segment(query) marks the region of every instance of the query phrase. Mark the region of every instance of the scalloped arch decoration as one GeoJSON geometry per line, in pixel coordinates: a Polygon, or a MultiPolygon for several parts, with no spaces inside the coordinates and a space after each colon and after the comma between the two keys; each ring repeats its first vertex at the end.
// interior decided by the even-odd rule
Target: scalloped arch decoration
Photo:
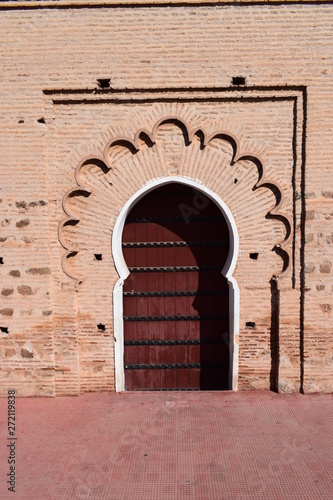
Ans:
{"type": "MultiPolygon", "coordinates": [[[[76,241],[75,234],[82,221],[80,214],[72,200],[76,198],[85,199],[97,194],[101,188],[91,184],[87,171],[89,165],[99,170],[104,178],[111,175],[111,179],[108,183],[110,190],[110,196],[115,196],[116,185],[127,184],[119,188],[119,208],[124,205],[128,199],[149,181],[169,175],[164,166],[168,163],[167,139],[164,145],[158,136],[166,126],[165,134],[168,135],[170,126],[178,129],[182,146],[177,147],[182,149],[171,159],[170,164],[179,161],[179,168],[172,174],[194,180],[217,192],[222,199],[226,201],[231,211],[237,213],[242,212],[241,201],[234,194],[238,180],[234,180],[235,190],[229,179],[238,171],[242,177],[243,186],[247,187],[247,197],[258,191],[265,191],[266,195],[257,196],[255,203],[261,209],[263,218],[274,220],[282,224],[278,239],[271,242],[271,248],[282,260],[282,269],[274,273],[277,277],[282,277],[289,267],[290,255],[287,247],[291,236],[291,223],[289,217],[281,212],[283,201],[283,190],[278,183],[267,178],[265,166],[260,157],[249,152],[240,150],[239,140],[232,134],[223,130],[217,130],[209,134],[202,128],[192,129],[188,123],[178,116],[164,116],[156,122],[151,131],[143,128],[137,131],[133,139],[123,136],[112,137],[106,144],[102,153],[83,158],[76,167],[74,176],[76,185],[65,193],[62,204],[66,217],[58,224],[58,240],[66,251],[62,258],[62,267],[67,276],[74,279],[76,288],[86,277],[69,264],[78,255],[84,245],[76,241]],[[226,155],[226,149],[230,148],[230,153],[226,155]],[[205,161],[209,168],[203,168],[205,161]],[[249,165],[256,166],[252,170],[249,165]],[[228,176],[225,172],[229,167],[228,176]],[[268,191],[272,196],[266,196],[268,191]]],[[[117,215],[117,209],[113,209],[110,218],[117,215]]],[[[176,149],[175,140],[169,150],[176,149]]],[[[267,232],[270,236],[272,231],[267,232]]]]}

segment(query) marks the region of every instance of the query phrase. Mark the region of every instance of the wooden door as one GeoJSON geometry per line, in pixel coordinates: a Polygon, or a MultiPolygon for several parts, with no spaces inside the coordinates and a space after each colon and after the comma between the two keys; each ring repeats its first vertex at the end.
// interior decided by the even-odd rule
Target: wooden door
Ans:
{"type": "Polygon", "coordinates": [[[124,284],[123,300],[124,308],[124,351],[125,385],[128,390],[217,390],[228,389],[229,367],[229,305],[227,280],[222,276],[221,271],[227,257],[229,245],[229,235],[227,225],[221,212],[215,204],[201,193],[187,186],[173,183],[156,189],[146,195],[134,206],[127,218],[123,233],[123,251],[130,273],[124,284]]]}

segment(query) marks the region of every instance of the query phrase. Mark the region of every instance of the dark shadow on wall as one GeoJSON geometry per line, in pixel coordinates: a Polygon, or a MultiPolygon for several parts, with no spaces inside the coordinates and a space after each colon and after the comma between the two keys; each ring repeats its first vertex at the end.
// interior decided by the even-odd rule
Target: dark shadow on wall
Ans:
{"type": "Polygon", "coordinates": [[[277,279],[273,277],[270,281],[271,293],[271,319],[270,340],[271,360],[270,383],[270,390],[278,393],[279,369],[279,359],[280,355],[279,350],[279,331],[280,301],[280,292],[278,287],[278,283],[277,279]]]}

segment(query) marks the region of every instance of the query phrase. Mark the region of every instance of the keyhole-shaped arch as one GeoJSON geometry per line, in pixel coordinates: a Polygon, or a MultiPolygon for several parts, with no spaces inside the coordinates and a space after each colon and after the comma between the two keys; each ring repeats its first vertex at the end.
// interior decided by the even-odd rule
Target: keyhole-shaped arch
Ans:
{"type": "Polygon", "coordinates": [[[237,283],[233,276],[238,254],[239,240],[236,225],[231,212],[222,199],[211,190],[199,182],[183,177],[174,177],[170,176],[149,182],[130,198],[123,207],[117,219],[112,236],[112,253],[116,269],[119,275],[119,279],[115,285],[113,294],[114,318],[115,354],[115,370],[116,390],[121,391],[125,389],[124,361],[124,331],[123,308],[123,285],[129,274],[129,270],[125,261],[122,248],[122,236],[125,223],[128,215],[134,206],[146,195],[151,191],[166,184],[177,183],[191,187],[204,194],[208,199],[212,200],[222,213],[228,227],[229,235],[229,251],[222,272],[223,276],[227,279],[229,292],[229,389],[237,390],[238,370],[238,346],[239,324],[239,292],[237,283]]]}

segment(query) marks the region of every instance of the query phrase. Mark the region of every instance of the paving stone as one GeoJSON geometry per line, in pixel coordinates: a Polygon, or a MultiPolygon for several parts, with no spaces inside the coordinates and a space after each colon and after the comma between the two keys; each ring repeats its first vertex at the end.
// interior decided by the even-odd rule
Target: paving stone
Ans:
{"type": "MultiPolygon", "coordinates": [[[[295,394],[283,395],[265,391],[249,391],[241,393],[217,392],[160,392],[96,393],[75,397],[43,398],[17,398],[16,403],[16,461],[16,499],[59,499],[166,500],[283,499],[329,499],[333,497],[333,463],[332,459],[333,439],[333,396],[326,394],[295,394]]],[[[7,401],[4,397],[0,402],[0,433],[2,445],[0,449],[0,497],[5,500],[14,498],[6,486],[7,462],[7,401]]]]}

